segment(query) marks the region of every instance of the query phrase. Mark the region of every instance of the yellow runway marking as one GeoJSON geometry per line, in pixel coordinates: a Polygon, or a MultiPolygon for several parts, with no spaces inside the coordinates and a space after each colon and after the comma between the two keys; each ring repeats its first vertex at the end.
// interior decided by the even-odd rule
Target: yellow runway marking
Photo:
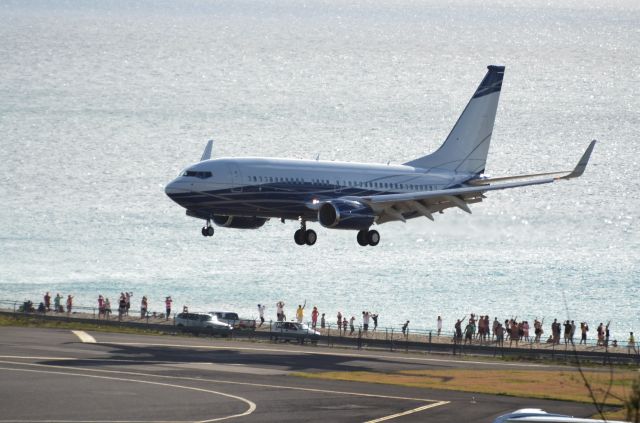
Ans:
{"type": "Polygon", "coordinates": [[[86,343],[96,343],[96,341],[94,337],[83,331],[72,330],[71,332],[79,338],[81,342],[86,343]]]}
{"type": "Polygon", "coordinates": [[[436,403],[430,404],[420,407],[419,407],[399,413],[383,417],[365,422],[366,423],[376,423],[389,420],[422,411],[428,409],[437,407],[443,405],[449,404],[449,401],[441,401],[436,403]]]}

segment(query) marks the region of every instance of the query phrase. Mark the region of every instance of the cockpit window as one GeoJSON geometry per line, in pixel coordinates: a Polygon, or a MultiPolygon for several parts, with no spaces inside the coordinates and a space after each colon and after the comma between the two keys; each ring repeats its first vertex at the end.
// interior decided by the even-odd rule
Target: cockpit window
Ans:
{"type": "Polygon", "coordinates": [[[194,177],[201,178],[199,179],[204,179],[208,178],[212,176],[212,172],[206,171],[192,171],[188,170],[183,172],[181,176],[194,177]]]}

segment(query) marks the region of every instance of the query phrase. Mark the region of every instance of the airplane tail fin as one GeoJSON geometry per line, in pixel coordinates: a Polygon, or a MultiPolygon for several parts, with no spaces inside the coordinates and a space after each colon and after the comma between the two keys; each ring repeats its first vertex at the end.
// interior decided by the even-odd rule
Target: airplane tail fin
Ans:
{"type": "Polygon", "coordinates": [[[201,161],[209,160],[211,157],[212,148],[213,140],[209,140],[207,143],[200,160],[201,161]]]}
{"type": "Polygon", "coordinates": [[[421,168],[433,168],[462,173],[479,174],[484,172],[487,157],[497,109],[505,67],[491,65],[479,86],[441,147],[432,154],[405,163],[404,165],[421,168]]]}

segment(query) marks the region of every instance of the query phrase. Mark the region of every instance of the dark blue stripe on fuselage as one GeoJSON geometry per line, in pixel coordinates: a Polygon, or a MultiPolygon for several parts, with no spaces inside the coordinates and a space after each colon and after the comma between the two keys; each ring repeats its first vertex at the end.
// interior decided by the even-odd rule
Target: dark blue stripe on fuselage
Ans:
{"type": "Polygon", "coordinates": [[[247,216],[296,218],[302,216],[309,220],[315,220],[317,212],[310,209],[305,205],[315,199],[323,201],[346,196],[359,196],[398,193],[398,191],[383,191],[350,187],[336,190],[337,186],[323,186],[303,184],[263,184],[265,185],[246,186],[236,189],[230,189],[169,194],[171,199],[186,209],[207,215],[243,215],[247,216]]]}

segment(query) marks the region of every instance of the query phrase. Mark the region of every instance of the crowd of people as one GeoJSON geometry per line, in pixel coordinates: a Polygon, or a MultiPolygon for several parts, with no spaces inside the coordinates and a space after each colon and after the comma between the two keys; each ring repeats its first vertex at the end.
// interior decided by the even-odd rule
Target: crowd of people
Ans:
{"type": "MultiPolygon", "coordinates": [[[[336,317],[336,324],[340,333],[346,333],[348,329],[350,334],[354,334],[356,327],[356,318],[353,314],[349,319],[347,314],[343,314],[339,311],[336,317]]],[[[327,319],[325,313],[320,313],[317,306],[314,306],[311,313],[311,319],[310,323],[312,329],[317,329],[319,324],[319,329],[325,329],[328,325],[327,319]]],[[[372,332],[376,330],[378,326],[378,315],[369,311],[362,311],[362,328],[363,332],[368,333],[371,322],[373,322],[372,332]]],[[[284,308],[286,304],[282,301],[276,302],[276,317],[277,321],[287,321],[284,308]]],[[[296,310],[296,320],[299,324],[304,322],[304,311],[306,307],[306,299],[303,304],[299,305],[296,310]]],[[[259,328],[265,321],[264,314],[266,306],[262,304],[257,304],[260,321],[259,328]]]]}
{"type": "MultiPolygon", "coordinates": [[[[588,333],[590,329],[587,322],[580,322],[579,327],[573,319],[561,322],[556,319],[551,323],[549,336],[544,338],[544,319],[535,318],[532,325],[526,320],[519,320],[515,317],[502,321],[496,316],[492,322],[488,315],[478,315],[472,314],[456,320],[453,329],[453,342],[467,344],[477,343],[482,344],[494,343],[500,346],[504,346],[505,341],[509,341],[509,346],[518,346],[519,342],[557,344],[561,343],[575,345],[576,334],[579,329],[580,340],[578,344],[587,344],[588,333]],[[533,327],[533,336],[529,333],[533,327]]],[[[336,316],[336,326],[341,334],[353,335],[357,327],[365,334],[377,331],[379,314],[362,310],[360,323],[355,316],[339,311],[336,316]]],[[[30,300],[23,305],[24,311],[35,311],[43,313],[53,311],[57,313],[72,313],[74,297],[69,294],[63,306],[64,297],[58,293],[53,299],[48,291],[36,310],[30,300]]],[[[165,307],[165,314],[149,313],[148,297],[143,296],[140,305],[140,319],[151,317],[170,319],[172,310],[172,296],[166,296],[164,301],[165,307]]],[[[618,341],[610,338],[609,321],[607,324],[601,323],[596,327],[596,346],[617,347],[618,341]]],[[[133,292],[120,292],[117,311],[119,320],[129,315],[133,292]]],[[[318,307],[314,306],[310,315],[310,324],[313,329],[325,329],[330,325],[325,313],[320,313],[318,307]]],[[[98,298],[98,318],[109,319],[112,312],[110,300],[100,294],[98,298]]],[[[287,321],[284,301],[277,301],[276,306],[276,321],[287,321]]],[[[299,323],[305,322],[306,299],[303,304],[299,304],[295,312],[295,320],[299,323]]],[[[259,327],[265,323],[265,315],[266,305],[258,303],[259,327]]],[[[436,320],[436,336],[442,336],[443,320],[439,314],[436,320]]],[[[634,333],[630,331],[627,346],[636,351],[634,333]]],[[[410,320],[406,320],[401,326],[402,334],[408,337],[410,320]]],[[[187,306],[183,306],[183,311],[187,311],[187,306]]]]}
{"type": "MultiPolygon", "coordinates": [[[[473,313],[468,316],[468,321],[463,330],[462,326],[467,316],[457,320],[454,327],[453,341],[458,343],[471,344],[474,340],[480,344],[494,342],[500,346],[504,346],[505,338],[509,341],[509,346],[518,346],[519,341],[533,342],[538,344],[542,342],[544,331],[543,327],[544,319],[535,318],[533,323],[534,339],[530,335],[530,323],[526,320],[518,321],[517,317],[504,320],[503,324],[496,316],[491,324],[489,315],[477,316],[473,313]]],[[[574,320],[567,320],[562,323],[555,318],[551,325],[551,332],[544,342],[548,344],[560,344],[563,340],[565,344],[575,345],[575,337],[577,326],[574,320]]],[[[619,347],[616,339],[610,340],[609,322],[605,325],[601,322],[596,329],[597,335],[597,346],[611,347],[619,347]]],[[[580,339],[579,344],[587,345],[587,335],[589,331],[588,322],[580,322],[580,339]]],[[[636,352],[636,345],[633,332],[630,332],[627,345],[636,352]]],[[[442,321],[439,315],[437,320],[438,330],[436,334],[440,335],[442,321]]]]}
{"type": "MultiPolygon", "coordinates": [[[[66,307],[66,313],[69,314],[72,312],[73,306],[73,302],[74,296],[69,294],[66,299],[64,307],[63,304],[64,297],[60,293],[56,293],[58,294],[53,298],[53,311],[57,313],[65,313],[65,305],[66,307]]],[[[49,292],[46,292],[43,298],[43,302],[40,303],[36,311],[43,313],[52,311],[52,304],[51,302],[52,298],[49,292]]],[[[28,300],[25,304],[24,308],[32,308],[32,302],[28,300]]]]}

